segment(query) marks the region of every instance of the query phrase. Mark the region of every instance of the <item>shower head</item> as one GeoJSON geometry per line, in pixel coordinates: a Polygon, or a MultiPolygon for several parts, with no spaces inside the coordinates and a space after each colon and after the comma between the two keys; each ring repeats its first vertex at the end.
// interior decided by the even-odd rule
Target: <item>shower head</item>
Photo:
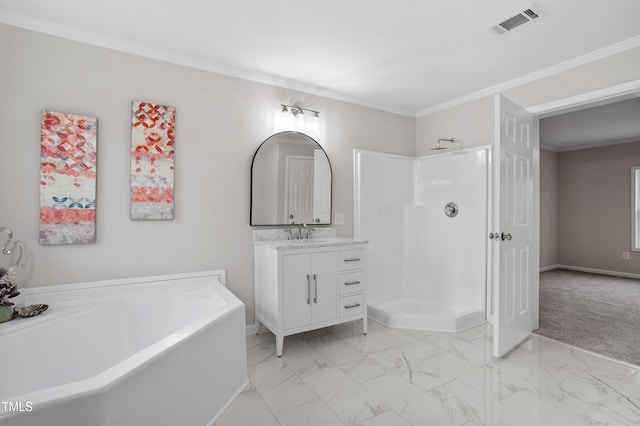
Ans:
{"type": "Polygon", "coordinates": [[[451,142],[451,143],[455,142],[455,139],[453,138],[448,139],[444,138],[440,138],[437,142],[437,146],[433,148],[430,149],[433,150],[443,150],[447,149],[446,147],[442,147],[440,143],[442,141],[451,142]]]}

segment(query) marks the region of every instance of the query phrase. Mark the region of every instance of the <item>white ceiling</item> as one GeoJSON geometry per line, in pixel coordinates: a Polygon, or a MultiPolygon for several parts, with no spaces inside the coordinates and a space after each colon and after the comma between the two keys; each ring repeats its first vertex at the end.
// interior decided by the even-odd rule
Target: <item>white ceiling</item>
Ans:
{"type": "Polygon", "coordinates": [[[533,2],[524,0],[401,0],[324,0],[315,2],[287,0],[113,0],[97,2],[82,0],[0,0],[0,22],[11,24],[133,53],[349,101],[411,116],[420,115],[443,103],[562,64],[614,45],[625,47],[640,45],[640,0],[543,0],[535,3],[549,14],[500,37],[492,34],[486,28],[530,6],[533,2]]]}
{"type": "Polygon", "coordinates": [[[540,119],[540,137],[541,145],[545,148],[557,151],[564,151],[636,141],[640,141],[640,97],[546,118],[540,119]]]}

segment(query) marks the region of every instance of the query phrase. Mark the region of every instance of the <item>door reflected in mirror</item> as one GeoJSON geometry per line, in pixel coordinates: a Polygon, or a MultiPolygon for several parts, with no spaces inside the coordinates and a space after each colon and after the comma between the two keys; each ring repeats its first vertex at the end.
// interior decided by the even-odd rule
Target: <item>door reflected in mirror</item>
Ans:
{"type": "Polygon", "coordinates": [[[327,225],[331,223],[331,199],[332,177],[330,162],[323,148],[311,137],[299,132],[286,131],[272,135],[260,145],[254,156],[252,164],[250,224],[255,226],[262,225],[288,225],[292,223],[327,225]]]}

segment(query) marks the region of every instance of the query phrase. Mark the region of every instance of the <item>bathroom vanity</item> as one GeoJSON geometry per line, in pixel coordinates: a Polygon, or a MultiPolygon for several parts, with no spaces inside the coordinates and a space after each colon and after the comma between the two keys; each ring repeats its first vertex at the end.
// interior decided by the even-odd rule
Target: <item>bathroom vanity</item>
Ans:
{"type": "Polygon", "coordinates": [[[254,272],[256,324],[259,330],[261,323],[276,335],[276,354],[282,356],[284,337],[289,335],[355,320],[362,320],[364,335],[367,331],[366,274],[365,268],[366,242],[343,238],[329,237],[297,240],[254,240],[254,272]]]}
{"type": "Polygon", "coordinates": [[[363,333],[367,333],[367,313],[365,259],[367,242],[337,237],[335,228],[321,226],[331,224],[332,208],[332,178],[330,162],[323,148],[313,138],[298,132],[286,131],[272,135],[263,142],[255,153],[251,169],[251,191],[250,222],[252,226],[280,226],[284,228],[254,230],[254,276],[256,325],[259,331],[261,323],[276,335],[276,354],[281,357],[285,336],[346,322],[363,319],[363,333]]]}

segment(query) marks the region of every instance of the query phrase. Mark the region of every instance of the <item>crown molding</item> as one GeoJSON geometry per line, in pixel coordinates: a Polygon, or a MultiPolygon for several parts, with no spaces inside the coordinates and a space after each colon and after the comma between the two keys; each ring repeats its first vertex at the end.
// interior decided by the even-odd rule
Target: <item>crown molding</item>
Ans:
{"type": "Polygon", "coordinates": [[[594,107],[624,100],[640,97],[640,79],[638,79],[612,86],[549,102],[528,107],[527,111],[539,118],[544,118],[594,107]]]}
{"type": "Polygon", "coordinates": [[[540,148],[546,150],[561,153],[559,152],[564,152],[596,148],[618,145],[629,143],[636,143],[640,142],[640,137],[636,136],[628,138],[590,143],[575,145],[564,147],[557,147],[546,144],[541,144],[540,148]]]}
{"type": "Polygon", "coordinates": [[[539,71],[532,73],[418,111],[408,110],[365,100],[358,97],[297,81],[232,68],[196,57],[181,55],[165,50],[157,49],[56,24],[0,10],[0,22],[9,25],[126,53],[147,58],[211,72],[309,94],[414,118],[418,118],[513,88],[549,76],[640,46],[640,36],[635,37],[539,71]]]}
{"type": "Polygon", "coordinates": [[[540,149],[554,152],[560,152],[560,150],[556,147],[549,145],[540,143],[540,149]]]}
{"type": "Polygon", "coordinates": [[[519,86],[575,68],[640,46],[640,35],[626,40],[572,59],[550,67],[495,85],[437,105],[420,110],[416,114],[417,119],[418,118],[454,107],[472,101],[488,96],[494,95],[519,86]]]}
{"type": "Polygon", "coordinates": [[[309,94],[345,102],[409,117],[415,118],[415,112],[367,101],[360,98],[321,87],[279,77],[271,76],[233,68],[192,56],[181,55],[168,51],[128,42],[122,40],[72,28],[33,18],[0,10],[0,23],[22,28],[87,44],[110,49],[147,58],[211,72],[309,94]]]}

